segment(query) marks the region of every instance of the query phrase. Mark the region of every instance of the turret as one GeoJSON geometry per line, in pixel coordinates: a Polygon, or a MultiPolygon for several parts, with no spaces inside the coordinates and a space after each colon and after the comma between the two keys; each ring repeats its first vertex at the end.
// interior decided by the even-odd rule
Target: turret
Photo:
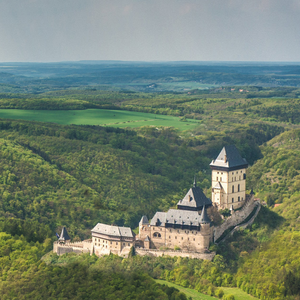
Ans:
{"type": "Polygon", "coordinates": [[[66,243],[64,242],[69,241],[71,240],[67,232],[67,231],[66,227],[63,227],[61,233],[61,234],[58,240],[60,243],[66,243]]]}
{"type": "Polygon", "coordinates": [[[141,240],[145,239],[146,235],[147,236],[150,224],[149,225],[149,221],[147,217],[147,216],[143,215],[139,223],[139,239],[141,240]]]}

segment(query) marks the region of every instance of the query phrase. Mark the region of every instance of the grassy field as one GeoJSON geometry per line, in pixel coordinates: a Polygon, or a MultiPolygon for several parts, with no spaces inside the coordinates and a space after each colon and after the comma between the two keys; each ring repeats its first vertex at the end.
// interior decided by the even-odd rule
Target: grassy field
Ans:
{"type": "Polygon", "coordinates": [[[201,293],[196,291],[196,290],[185,288],[182,287],[173,283],[168,282],[163,280],[158,280],[157,278],[156,282],[160,284],[165,284],[171,287],[175,287],[176,288],[180,291],[186,294],[187,297],[192,297],[193,300],[215,300],[218,299],[201,293]]]}
{"type": "Polygon", "coordinates": [[[170,116],[128,111],[118,110],[93,109],[81,110],[32,110],[10,109],[0,109],[0,118],[14,119],[31,120],[43,122],[51,122],[60,124],[91,125],[97,125],[117,127],[123,128],[127,127],[131,128],[145,126],[159,126],[174,127],[180,130],[190,130],[200,125],[198,121],[188,118],[186,122],[181,122],[179,117],[170,116]]]}
{"type": "Polygon", "coordinates": [[[223,290],[225,295],[231,294],[234,295],[235,299],[238,300],[254,300],[259,299],[250,295],[238,288],[236,288],[222,287],[223,290]]]}
{"type": "MultiPolygon", "coordinates": [[[[163,280],[157,280],[155,281],[161,284],[165,284],[169,286],[177,288],[177,289],[186,294],[187,297],[192,297],[193,300],[213,300],[217,299],[217,298],[206,295],[196,291],[196,290],[191,289],[182,287],[173,283],[168,282],[163,280]]],[[[250,295],[249,295],[240,289],[236,288],[234,288],[222,287],[223,290],[225,295],[229,295],[230,294],[234,295],[235,299],[236,300],[256,300],[259,299],[254,297],[250,295]]]]}

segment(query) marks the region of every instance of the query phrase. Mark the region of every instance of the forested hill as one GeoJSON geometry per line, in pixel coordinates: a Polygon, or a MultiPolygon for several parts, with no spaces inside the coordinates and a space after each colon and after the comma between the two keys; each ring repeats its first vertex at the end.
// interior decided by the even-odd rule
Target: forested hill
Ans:
{"type": "Polygon", "coordinates": [[[253,187],[256,194],[271,210],[263,208],[258,218],[249,230],[236,234],[233,238],[222,246],[223,254],[228,259],[228,263],[238,260],[239,264],[235,283],[249,293],[262,299],[294,299],[298,299],[300,292],[300,254],[299,250],[300,244],[300,191],[300,130],[292,130],[283,133],[261,147],[263,158],[259,160],[250,168],[248,173],[247,184],[253,187]]]}
{"type": "Polygon", "coordinates": [[[1,187],[3,196],[1,202],[1,217],[35,221],[51,228],[53,234],[63,225],[67,226],[73,238],[76,234],[83,236],[85,230],[91,229],[97,222],[113,223],[135,227],[144,213],[151,217],[157,209],[164,210],[177,203],[192,183],[194,174],[198,173],[198,180],[203,188],[209,188],[209,176],[208,167],[210,160],[188,146],[172,130],[167,129],[156,132],[151,129],[142,136],[133,131],[89,126],[63,126],[31,122],[1,121],[0,125],[1,187]]]}
{"type": "Polygon", "coordinates": [[[2,195],[0,204],[0,291],[3,299],[75,298],[97,299],[95,293],[112,296],[116,292],[123,299],[139,299],[135,291],[145,290],[144,299],[184,299],[177,291],[158,286],[148,276],[175,282],[183,286],[193,288],[215,296],[222,295],[222,286],[238,286],[253,295],[262,299],[293,299],[300,294],[299,247],[300,239],[299,232],[300,130],[296,129],[282,132],[284,128],[269,124],[248,124],[215,133],[209,132],[200,136],[181,136],[173,129],[143,128],[133,131],[95,126],[68,126],[46,123],[0,120],[0,173],[1,177],[0,184],[2,195]],[[255,223],[248,229],[237,233],[223,244],[210,247],[218,252],[214,262],[193,261],[188,259],[144,258],[133,257],[126,260],[112,256],[99,260],[94,257],[77,258],[72,256],[61,257],[51,256],[41,261],[42,256],[50,250],[57,231],[65,224],[73,240],[90,236],[91,228],[98,222],[112,223],[135,227],[143,213],[151,218],[156,210],[166,210],[182,198],[192,183],[195,173],[199,184],[209,196],[210,192],[210,177],[209,164],[224,144],[237,144],[242,154],[251,164],[247,178],[248,192],[252,187],[257,196],[269,206],[263,207],[255,223]],[[96,288],[92,288],[99,280],[103,283],[96,288]]]}

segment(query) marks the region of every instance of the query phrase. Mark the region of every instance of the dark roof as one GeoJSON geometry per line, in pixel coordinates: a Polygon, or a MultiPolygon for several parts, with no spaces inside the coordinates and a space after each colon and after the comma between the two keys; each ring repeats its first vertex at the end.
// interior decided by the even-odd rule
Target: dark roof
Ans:
{"type": "Polygon", "coordinates": [[[144,215],[144,217],[143,215],[139,223],[141,225],[145,224],[149,224],[149,222],[147,216],[144,215]]]}
{"type": "Polygon", "coordinates": [[[176,224],[194,226],[199,226],[201,222],[200,223],[201,218],[198,212],[199,211],[193,211],[177,209],[169,209],[169,211],[167,212],[157,212],[152,219],[150,223],[150,225],[155,226],[165,226],[165,224],[176,224]]]}
{"type": "Polygon", "coordinates": [[[237,148],[233,145],[227,145],[229,146],[224,146],[223,148],[216,159],[212,161],[210,165],[212,169],[219,169],[219,168],[223,169],[232,170],[241,168],[245,168],[249,167],[247,161],[243,158],[241,156],[237,148]]]}
{"type": "Polygon", "coordinates": [[[61,233],[61,234],[59,238],[60,241],[64,241],[71,240],[69,236],[65,227],[63,227],[61,233]]]}
{"type": "Polygon", "coordinates": [[[210,205],[212,204],[211,200],[206,197],[203,192],[201,188],[196,186],[196,184],[194,184],[194,186],[189,190],[184,198],[177,203],[178,208],[180,209],[184,208],[185,209],[194,209],[199,210],[205,205],[210,205]]]}
{"type": "Polygon", "coordinates": [[[98,233],[103,234],[110,236],[121,237],[133,237],[133,233],[130,227],[121,227],[99,223],[91,230],[93,234],[94,233],[98,233]]]}
{"type": "Polygon", "coordinates": [[[203,224],[207,223],[211,223],[211,221],[208,216],[207,213],[206,207],[204,206],[202,210],[202,212],[200,218],[200,223],[203,224]]]}

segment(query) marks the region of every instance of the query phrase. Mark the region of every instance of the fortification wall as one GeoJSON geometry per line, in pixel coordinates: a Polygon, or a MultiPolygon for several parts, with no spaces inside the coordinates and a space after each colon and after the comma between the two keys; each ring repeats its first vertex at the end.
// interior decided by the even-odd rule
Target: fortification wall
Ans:
{"type": "Polygon", "coordinates": [[[215,255],[215,252],[210,253],[206,253],[188,252],[182,251],[162,250],[148,249],[140,248],[136,248],[136,254],[143,256],[147,255],[150,256],[154,256],[158,257],[162,256],[181,257],[195,258],[200,259],[212,261],[215,255]]]}
{"type": "Polygon", "coordinates": [[[254,209],[258,202],[254,200],[254,196],[252,195],[246,200],[245,204],[241,210],[235,211],[233,212],[231,216],[226,219],[224,223],[223,222],[220,226],[216,226],[214,229],[214,242],[218,240],[227,229],[231,227],[234,227],[246,220],[247,218],[251,213],[254,209]]]}
{"type": "Polygon", "coordinates": [[[92,243],[88,240],[86,240],[86,241],[70,243],[65,243],[65,244],[57,242],[54,242],[53,247],[53,252],[56,253],[58,254],[56,255],[62,255],[64,254],[73,252],[77,254],[86,253],[90,253],[91,251],[92,243]]]}

